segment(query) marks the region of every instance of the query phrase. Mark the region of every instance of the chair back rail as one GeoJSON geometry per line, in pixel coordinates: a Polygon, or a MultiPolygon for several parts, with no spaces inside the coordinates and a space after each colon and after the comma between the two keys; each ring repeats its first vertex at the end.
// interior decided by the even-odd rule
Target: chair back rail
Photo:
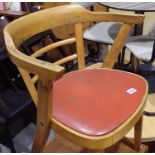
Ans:
{"type": "Polygon", "coordinates": [[[62,64],[72,60],[76,58],[78,59],[78,68],[81,69],[85,68],[84,52],[83,33],[83,22],[101,22],[105,21],[122,22],[124,23],[121,28],[106,58],[103,63],[102,67],[113,68],[119,54],[131,29],[133,24],[139,24],[143,22],[143,16],[139,15],[128,15],[116,14],[104,12],[92,12],[85,9],[78,5],[67,5],[65,6],[61,6],[44,10],[30,14],[19,19],[14,21],[7,26],[4,31],[5,36],[5,40],[7,43],[7,48],[9,52],[10,57],[12,60],[18,67],[24,80],[31,95],[36,105],[37,103],[37,91],[34,85],[37,80],[38,80],[38,76],[45,78],[48,81],[55,80],[59,78],[63,75],[64,71],[64,67],[60,66],[62,64]],[[31,55],[30,57],[21,53],[18,49],[23,42],[36,34],[46,30],[51,29],[62,26],[66,25],[68,24],[75,24],[75,37],[53,43],[47,46],[42,48],[31,55]],[[44,62],[35,58],[55,48],[68,44],[73,44],[71,43],[76,43],[77,53],[54,63],[44,62]],[[32,79],[28,73],[32,73],[36,75],[32,79]]]}

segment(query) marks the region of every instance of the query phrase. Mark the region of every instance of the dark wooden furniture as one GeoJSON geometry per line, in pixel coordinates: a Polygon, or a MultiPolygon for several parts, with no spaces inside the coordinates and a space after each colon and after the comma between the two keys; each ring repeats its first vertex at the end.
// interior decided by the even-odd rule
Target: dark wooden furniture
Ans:
{"type": "Polygon", "coordinates": [[[13,138],[17,132],[19,128],[17,126],[16,129],[15,129],[11,127],[16,120],[18,120],[18,118],[22,118],[24,122],[20,125],[24,127],[28,122],[33,121],[31,117],[34,112],[35,114],[35,108],[32,102],[32,100],[30,96],[16,67],[10,60],[8,56],[6,47],[5,46],[3,35],[3,31],[4,27],[11,21],[9,19],[13,20],[14,19],[22,16],[26,14],[25,12],[5,11],[0,11],[0,17],[1,15],[0,22],[0,38],[1,36],[0,45],[0,72],[1,70],[0,77],[0,130],[1,128],[0,142],[7,146],[11,149],[11,152],[16,152],[15,149],[13,142],[13,138]],[[29,113],[29,116],[27,116],[27,113],[29,113]]]}

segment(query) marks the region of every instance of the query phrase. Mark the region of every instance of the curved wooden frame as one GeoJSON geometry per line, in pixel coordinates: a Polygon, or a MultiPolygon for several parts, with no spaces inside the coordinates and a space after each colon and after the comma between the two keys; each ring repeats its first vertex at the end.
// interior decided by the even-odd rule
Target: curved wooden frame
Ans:
{"type": "Polygon", "coordinates": [[[109,133],[105,135],[96,137],[86,135],[73,131],[54,119],[50,117],[50,108],[52,103],[50,95],[51,89],[53,84],[52,81],[60,78],[64,73],[64,68],[60,64],[73,59],[77,57],[78,61],[78,69],[85,69],[84,50],[83,35],[82,24],[89,21],[103,22],[101,21],[110,22],[122,22],[124,23],[119,32],[102,66],[108,68],[113,68],[119,54],[131,29],[133,24],[141,24],[143,21],[143,16],[135,15],[131,15],[115,14],[104,12],[91,12],[77,5],[66,5],[59,7],[43,10],[23,17],[19,19],[14,21],[6,26],[4,30],[5,40],[9,55],[12,61],[17,65],[20,72],[31,95],[33,100],[37,107],[37,124],[36,133],[33,145],[32,152],[42,152],[45,146],[49,132],[51,127],[55,129],[59,133],[63,136],[69,139],[75,143],[85,148],[95,150],[107,148],[122,139],[127,132],[135,125],[135,148],[138,152],[140,149],[140,142],[141,136],[137,133],[141,133],[141,128],[142,116],[147,94],[147,89],[140,105],[137,109],[127,121],[123,123],[120,127],[109,133]],[[68,39],[48,46],[42,49],[30,56],[25,55],[18,50],[18,48],[24,40],[25,40],[36,34],[45,30],[55,28],[66,24],[75,24],[75,38],[68,39]],[[74,42],[76,42],[77,51],[77,55],[74,55],[54,63],[53,64],[36,59],[37,56],[52,49],[60,46],[66,44],[70,44],[74,42]],[[34,84],[38,77],[38,90],[36,90],[34,84]],[[33,73],[37,75],[37,77],[31,78],[29,73],[33,73]]]}
{"type": "MultiPolygon", "coordinates": [[[[9,51],[9,54],[13,62],[17,63],[19,67],[23,67],[24,65],[24,69],[39,75],[43,75],[39,72],[35,73],[37,69],[38,71],[42,68],[41,66],[42,62],[38,60],[31,58],[23,54],[19,51],[17,49],[22,43],[25,40],[31,37],[36,34],[45,30],[62,26],[69,23],[72,24],[76,24],[77,22],[76,28],[78,32],[76,35],[77,41],[77,49],[79,49],[78,53],[83,53],[82,49],[80,49],[82,42],[81,36],[82,30],[82,26],[77,25],[83,22],[89,22],[94,21],[99,22],[104,21],[109,22],[107,21],[116,22],[121,22],[125,23],[122,27],[108,55],[108,60],[111,61],[112,65],[114,65],[115,57],[117,57],[124,43],[133,24],[141,24],[143,21],[143,16],[131,15],[114,14],[105,12],[103,13],[91,12],[77,5],[65,5],[67,6],[62,6],[50,9],[43,10],[35,13],[30,14],[19,19],[14,21],[7,26],[4,31],[5,36],[5,40],[7,44],[7,47],[9,51]],[[12,35],[16,34],[16,36],[13,41],[10,36],[14,36],[12,35]],[[12,57],[13,55],[14,54],[10,51],[15,51],[13,52],[16,53],[16,57],[12,57]],[[27,28],[31,23],[31,29],[27,30],[27,28]],[[35,66],[34,69],[29,66],[31,65],[35,66]],[[22,59],[26,59],[23,63],[22,59]],[[78,43],[80,44],[78,47],[78,43]]],[[[48,76],[52,77],[59,72],[63,70],[62,67],[57,66],[52,64],[54,66],[48,65],[50,64],[46,62],[44,66],[45,72],[43,73],[48,72],[48,76]]],[[[106,63],[110,63],[107,60],[106,61],[106,63]]],[[[108,66],[109,64],[105,65],[108,66]]]]}

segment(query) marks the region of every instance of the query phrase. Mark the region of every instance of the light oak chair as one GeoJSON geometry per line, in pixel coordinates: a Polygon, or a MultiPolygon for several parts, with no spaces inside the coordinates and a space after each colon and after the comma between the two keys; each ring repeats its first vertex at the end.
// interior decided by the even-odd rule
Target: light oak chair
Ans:
{"type": "Polygon", "coordinates": [[[141,143],[142,121],[143,112],[147,95],[147,84],[145,80],[139,76],[129,73],[112,69],[131,29],[133,24],[139,24],[143,22],[143,17],[136,15],[128,15],[105,13],[91,12],[77,5],[66,5],[40,11],[20,18],[6,26],[4,32],[6,45],[11,59],[17,66],[31,95],[33,100],[37,107],[37,124],[35,136],[32,149],[32,152],[43,152],[47,145],[46,144],[50,129],[54,129],[57,133],[83,148],[86,150],[94,151],[107,148],[113,145],[122,139],[132,127],[135,127],[135,140],[134,149],[139,152],[142,150],[141,143]],[[104,68],[102,69],[85,69],[84,50],[82,24],[85,22],[93,22],[91,21],[102,22],[122,22],[123,24],[104,62],[94,67],[104,68]],[[66,25],[67,24],[75,24],[75,37],[51,44],[37,51],[30,56],[23,54],[19,49],[20,45],[29,38],[39,33],[49,29],[66,25]],[[38,56],[60,46],[75,43],[76,43],[76,47],[77,53],[54,63],[45,62],[37,59],[38,56]],[[79,70],[64,74],[64,67],[60,65],[73,59],[77,58],[79,70]],[[35,87],[36,80],[38,85],[35,87]],[[32,73],[35,75],[32,78],[32,73]]]}

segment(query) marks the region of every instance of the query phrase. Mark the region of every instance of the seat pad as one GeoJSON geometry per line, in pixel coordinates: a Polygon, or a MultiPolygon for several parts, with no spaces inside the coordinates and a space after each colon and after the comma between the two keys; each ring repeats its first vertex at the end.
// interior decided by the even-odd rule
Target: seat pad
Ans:
{"type": "Polygon", "coordinates": [[[86,69],[88,70],[74,71],[66,74],[60,79],[54,83],[53,92],[53,100],[52,117],[66,126],[78,132],[91,136],[97,136],[106,134],[112,131],[118,127],[124,122],[135,112],[136,108],[140,105],[146,90],[146,84],[143,78],[127,72],[105,69],[86,69]]]}
{"type": "Polygon", "coordinates": [[[132,41],[134,42],[130,42],[126,43],[126,47],[128,48],[135,57],[141,60],[147,61],[151,60],[153,49],[153,47],[154,41],[132,41]]]}
{"type": "Polygon", "coordinates": [[[103,43],[109,44],[113,44],[115,38],[116,38],[118,31],[119,31],[122,24],[121,23],[109,22],[102,22],[95,24],[86,29],[83,35],[84,39],[98,42],[103,43]]]}

